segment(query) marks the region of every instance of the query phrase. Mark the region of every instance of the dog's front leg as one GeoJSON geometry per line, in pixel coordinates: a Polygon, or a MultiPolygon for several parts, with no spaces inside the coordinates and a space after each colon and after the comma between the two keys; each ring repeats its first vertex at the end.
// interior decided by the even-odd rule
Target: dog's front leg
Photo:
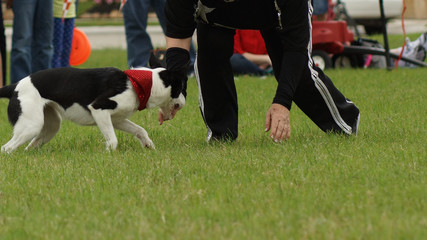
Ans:
{"type": "Polygon", "coordinates": [[[127,119],[124,119],[126,120],[116,122],[114,123],[114,127],[120,130],[134,135],[140,142],[142,147],[146,147],[148,148],[155,149],[154,143],[152,141],[149,137],[148,134],[145,129],[139,126],[131,121],[127,119]]]}
{"type": "Polygon", "coordinates": [[[111,120],[111,116],[108,110],[96,109],[95,109],[91,106],[89,106],[92,116],[104,137],[106,141],[106,149],[109,150],[115,150],[117,146],[118,143],[117,138],[115,134],[113,125],[111,120]]]}

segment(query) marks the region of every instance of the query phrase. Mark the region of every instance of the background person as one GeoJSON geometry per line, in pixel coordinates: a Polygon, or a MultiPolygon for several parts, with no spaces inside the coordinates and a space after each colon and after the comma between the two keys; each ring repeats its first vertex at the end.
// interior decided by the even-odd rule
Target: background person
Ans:
{"type": "Polygon", "coordinates": [[[0,4],[0,87],[6,85],[6,54],[7,56],[6,47],[6,41],[4,24],[3,17],[2,4],[0,4]]]}
{"type": "Polygon", "coordinates": [[[54,50],[52,60],[51,67],[55,68],[62,67],[70,67],[70,56],[72,44],[76,13],[76,4],[75,0],[71,0],[68,10],[63,11],[64,0],[54,0],[53,13],[54,28],[53,43],[54,50]]]}
{"type": "Polygon", "coordinates": [[[10,73],[11,83],[15,83],[32,73],[36,72],[40,70],[51,68],[51,61],[53,53],[52,39],[53,37],[53,4],[52,0],[7,0],[7,7],[12,8],[14,16],[13,23],[12,45],[10,61],[10,73]]]}
{"type": "MultiPolygon", "coordinates": [[[[418,60],[423,62],[426,58],[427,44],[427,32],[425,32],[420,35],[416,40],[412,41],[408,38],[405,39],[406,43],[403,50],[402,55],[402,56],[418,60]]],[[[397,63],[399,67],[408,67],[413,68],[417,67],[417,65],[401,60],[397,63]]],[[[400,54],[402,47],[400,47],[395,49],[391,49],[390,51],[396,54],[400,54]]],[[[394,63],[397,60],[393,60],[394,63]]]]}
{"type": "Polygon", "coordinates": [[[236,33],[234,37],[234,53],[230,59],[234,75],[235,74],[239,74],[266,75],[272,73],[272,64],[267,52],[264,41],[261,34],[258,30],[236,30],[236,33]]]}
{"type": "MultiPolygon", "coordinates": [[[[151,6],[158,18],[160,25],[165,33],[166,23],[164,9],[166,0],[129,0],[124,3],[122,10],[123,14],[127,45],[127,53],[128,65],[130,68],[135,67],[147,67],[150,54],[153,50],[153,46],[149,35],[146,30],[148,22],[148,16],[151,6]]],[[[192,62],[194,62],[195,54],[194,46],[191,44],[192,54],[192,62]]]]}

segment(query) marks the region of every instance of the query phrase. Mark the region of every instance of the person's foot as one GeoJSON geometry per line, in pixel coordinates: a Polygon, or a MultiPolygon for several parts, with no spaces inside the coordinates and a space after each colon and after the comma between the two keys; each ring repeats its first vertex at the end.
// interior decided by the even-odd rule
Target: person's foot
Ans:
{"type": "Polygon", "coordinates": [[[271,66],[267,68],[263,71],[267,74],[268,75],[274,74],[273,69],[271,66]]]}
{"type": "Polygon", "coordinates": [[[360,112],[357,117],[357,119],[355,123],[352,127],[352,133],[353,135],[357,135],[359,125],[360,117],[360,112]]]}
{"type": "Polygon", "coordinates": [[[427,32],[425,32],[415,41],[418,41],[419,45],[423,47],[423,48],[427,50],[427,32]]]}
{"type": "Polygon", "coordinates": [[[420,46],[419,46],[417,50],[417,52],[415,58],[420,61],[424,61],[426,58],[426,49],[424,47],[420,46]]]}
{"type": "Polygon", "coordinates": [[[224,133],[211,133],[213,132],[209,129],[207,133],[207,142],[232,142],[236,140],[237,138],[237,133],[232,133],[231,131],[224,133]]]}
{"type": "MultiPolygon", "coordinates": [[[[423,44],[424,42],[424,45],[427,45],[426,41],[427,33],[423,33],[419,38],[413,41],[410,41],[410,39],[406,37],[406,46],[404,47],[403,56],[409,58],[415,59],[420,61],[424,61],[426,56],[426,48],[424,48],[423,44]]],[[[403,67],[416,67],[416,65],[405,61],[399,61],[398,66],[403,67]]]]}

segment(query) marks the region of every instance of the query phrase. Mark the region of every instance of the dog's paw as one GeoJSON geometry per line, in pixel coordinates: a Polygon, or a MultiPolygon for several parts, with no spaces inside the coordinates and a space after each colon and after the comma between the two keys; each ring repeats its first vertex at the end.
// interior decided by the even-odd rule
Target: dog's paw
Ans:
{"type": "Polygon", "coordinates": [[[13,148],[9,147],[8,147],[5,145],[1,147],[1,152],[4,153],[9,154],[13,152],[15,150],[13,148]]]}
{"type": "Polygon", "coordinates": [[[109,151],[115,151],[117,147],[118,143],[119,142],[115,141],[109,140],[111,141],[107,141],[106,144],[106,150],[109,151]]]}
{"type": "Polygon", "coordinates": [[[154,151],[155,147],[155,146],[151,139],[147,138],[149,139],[142,140],[141,143],[142,147],[148,148],[151,149],[153,149],[154,151]]]}

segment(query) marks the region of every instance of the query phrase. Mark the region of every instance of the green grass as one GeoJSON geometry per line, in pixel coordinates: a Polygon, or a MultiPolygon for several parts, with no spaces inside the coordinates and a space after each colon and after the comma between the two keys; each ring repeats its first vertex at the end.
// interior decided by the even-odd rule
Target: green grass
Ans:
{"type": "MultiPolygon", "coordinates": [[[[124,20],[121,18],[113,18],[109,19],[101,18],[95,18],[91,19],[79,18],[80,19],[76,19],[75,24],[76,27],[96,26],[123,26],[124,24],[124,20]]],[[[148,23],[149,25],[151,24],[149,23],[148,23]]]]}
{"type": "Polygon", "coordinates": [[[93,1],[88,0],[90,1],[85,0],[87,1],[79,1],[78,4],[77,11],[77,15],[78,17],[82,15],[84,13],[89,10],[97,4],[93,1]]]}
{"type": "MultiPolygon", "coordinates": [[[[26,151],[22,148],[10,155],[0,154],[0,239],[425,239],[427,235],[427,155],[425,146],[427,105],[427,69],[374,70],[365,69],[333,70],[327,72],[339,89],[359,106],[361,113],[360,129],[357,138],[323,133],[294,105],[291,113],[292,135],[290,140],[282,144],[274,144],[264,132],[264,116],[271,102],[276,86],[274,78],[239,77],[236,81],[239,98],[239,138],[235,143],[221,144],[206,144],[205,139],[206,130],[198,109],[195,78],[189,80],[187,105],[174,119],[161,126],[156,121],[157,110],[142,111],[133,116],[132,120],[146,128],[157,149],[153,151],[141,149],[138,142],[129,135],[117,132],[119,143],[117,151],[110,153],[104,151],[104,141],[97,127],[80,127],[65,121],[56,138],[41,149],[26,151]]],[[[119,50],[95,51],[84,67],[113,66],[126,68],[126,52],[119,50]]],[[[4,144],[10,139],[12,130],[6,116],[7,100],[1,99],[0,104],[0,143],[4,144]]]]}

